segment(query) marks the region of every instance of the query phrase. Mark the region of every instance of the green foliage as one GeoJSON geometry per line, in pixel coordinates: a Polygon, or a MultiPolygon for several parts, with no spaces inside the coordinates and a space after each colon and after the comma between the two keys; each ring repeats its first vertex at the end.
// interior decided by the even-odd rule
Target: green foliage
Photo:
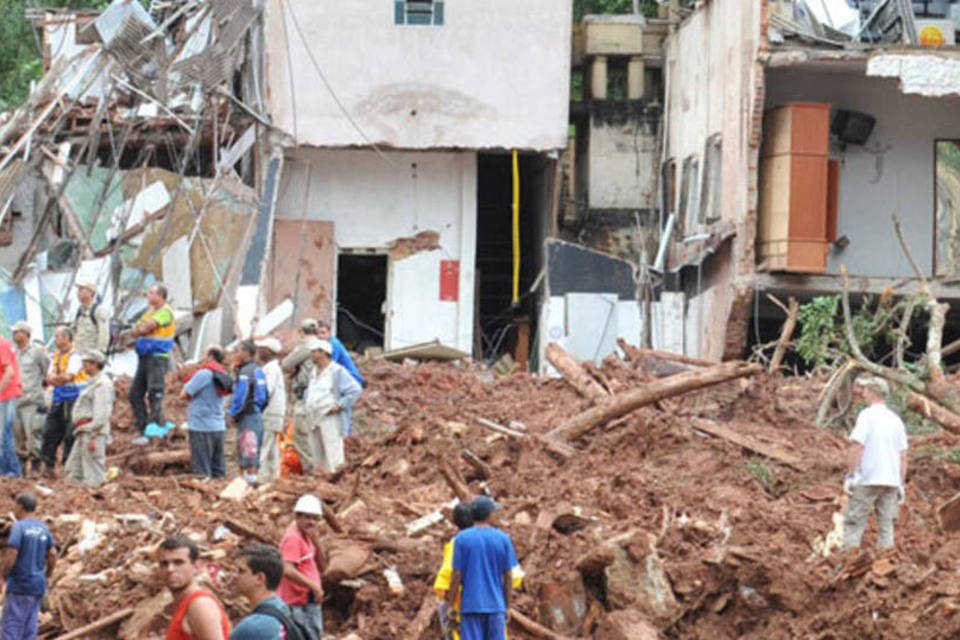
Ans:
{"type": "MultiPolygon", "coordinates": [[[[574,20],[579,22],[585,15],[594,14],[620,14],[632,12],[632,0],[574,0],[574,20]]],[[[658,3],[654,0],[640,0],[640,13],[646,17],[656,17],[658,13],[658,3]]]]}
{"type": "Polygon", "coordinates": [[[753,459],[748,461],[746,467],[747,471],[761,486],[767,493],[772,493],[774,488],[775,482],[772,470],[766,462],[760,459],[753,459]]]}
{"type": "Polygon", "coordinates": [[[960,447],[948,450],[944,455],[944,459],[951,462],[960,463],[960,447]]]}
{"type": "MultiPolygon", "coordinates": [[[[847,341],[841,309],[841,295],[818,296],[801,306],[799,312],[800,334],[795,347],[797,352],[808,365],[819,366],[835,361],[839,357],[851,355],[851,349],[847,341]]],[[[851,318],[853,333],[862,351],[869,356],[883,341],[893,343],[897,334],[892,325],[898,306],[894,304],[891,298],[881,299],[874,305],[868,297],[851,318]]]]}
{"type": "Polygon", "coordinates": [[[795,344],[796,351],[809,365],[820,366],[827,363],[829,346],[836,336],[836,325],[840,300],[840,296],[818,296],[800,307],[798,315],[798,321],[800,325],[800,335],[795,344]]]}

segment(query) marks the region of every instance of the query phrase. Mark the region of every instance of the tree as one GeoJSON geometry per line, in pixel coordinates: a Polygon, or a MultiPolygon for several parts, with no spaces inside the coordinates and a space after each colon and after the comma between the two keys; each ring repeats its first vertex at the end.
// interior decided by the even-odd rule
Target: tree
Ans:
{"type": "MultiPolygon", "coordinates": [[[[592,14],[615,14],[632,13],[633,4],[632,0],[574,0],[574,20],[579,22],[585,15],[592,14]]],[[[641,14],[647,17],[656,17],[658,10],[658,4],[656,0],[640,0],[640,6],[641,14]]]]}

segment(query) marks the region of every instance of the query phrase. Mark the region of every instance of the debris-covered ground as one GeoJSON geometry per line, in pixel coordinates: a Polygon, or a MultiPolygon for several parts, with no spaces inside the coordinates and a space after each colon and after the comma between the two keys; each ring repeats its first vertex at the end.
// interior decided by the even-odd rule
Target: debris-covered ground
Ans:
{"type": "MultiPolygon", "coordinates": [[[[369,383],[355,417],[362,436],[349,443],[348,467],[331,479],[287,478],[234,500],[219,497],[227,482],[199,483],[174,464],[159,475],[133,475],[126,443],[132,434],[119,429],[111,460],[125,469],[117,479],[93,493],[58,482],[46,484],[54,493],[41,502],[42,515],[51,522],[65,557],[55,572],[41,628],[47,638],[134,607],[125,620],[87,637],[150,638],[162,635],[169,600],[153,576],[152,547],[166,535],[183,530],[202,541],[210,581],[236,620],[246,607],[229,586],[236,549],[252,539],[279,542],[298,494],[310,490],[323,497],[330,513],[324,541],[327,557],[325,618],[330,637],[370,640],[437,636],[432,580],[453,525],[423,518],[451,503],[454,483],[465,482],[472,493],[487,490],[502,503],[501,525],[512,535],[527,578],[513,606],[521,615],[558,635],[530,635],[530,625],[511,624],[511,638],[558,637],[641,638],[651,627],[667,638],[948,638],[960,633],[960,578],[957,573],[958,540],[939,530],[935,510],[959,486],[960,466],[951,460],[954,438],[939,434],[914,438],[907,500],[898,523],[897,555],[823,553],[835,541],[834,518],[840,508],[843,438],[809,424],[822,385],[818,380],[756,376],[668,399],[601,426],[574,443],[574,456],[560,457],[534,438],[590,404],[562,381],[519,375],[496,380],[490,372],[442,364],[396,365],[376,360],[363,368],[369,383]],[[401,593],[391,592],[383,573],[394,567],[405,585],[401,593]],[[509,436],[481,424],[480,418],[509,428],[509,436]],[[701,429],[735,436],[712,437],[701,429]]],[[[626,366],[608,364],[601,373],[607,388],[621,389],[645,384],[646,376],[626,366]]],[[[8,511],[16,492],[35,483],[8,480],[1,507],[8,511]]],[[[174,451],[186,445],[177,440],[151,445],[153,454],[174,451]]]]}

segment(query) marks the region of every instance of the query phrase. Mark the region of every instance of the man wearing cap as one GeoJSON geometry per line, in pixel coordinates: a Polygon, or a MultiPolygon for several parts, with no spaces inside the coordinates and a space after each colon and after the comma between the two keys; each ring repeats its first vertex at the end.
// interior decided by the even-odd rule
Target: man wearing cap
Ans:
{"type": "Polygon", "coordinates": [[[507,534],[491,524],[491,516],[500,506],[488,496],[481,496],[472,501],[472,513],[475,525],[462,531],[454,538],[453,571],[447,596],[452,621],[456,622],[454,605],[459,592],[460,598],[459,633],[462,640],[503,640],[506,632],[507,612],[509,608],[513,585],[512,569],[518,564],[512,541],[507,534]]]}
{"type": "Polygon", "coordinates": [[[316,320],[307,319],[302,322],[299,330],[300,342],[281,362],[281,368],[291,381],[291,395],[293,403],[294,435],[294,447],[304,474],[312,474],[315,466],[312,449],[309,427],[306,416],[305,398],[313,366],[310,350],[305,346],[317,338],[318,324],[316,320]]]}
{"type": "Polygon", "coordinates": [[[13,325],[13,337],[17,350],[17,356],[23,389],[23,394],[18,402],[14,424],[14,440],[24,473],[31,471],[35,473],[40,470],[42,437],[46,409],[44,395],[44,385],[50,362],[45,350],[41,345],[31,340],[31,326],[22,320],[13,325]]]}
{"type": "MultiPolygon", "coordinates": [[[[165,380],[176,335],[176,324],[173,310],[167,302],[168,291],[165,285],[155,284],[147,290],[148,308],[131,330],[135,339],[135,348],[138,358],[137,369],[130,387],[128,398],[134,414],[138,431],[146,437],[166,435],[173,427],[173,423],[165,420],[163,407],[165,380]],[[147,408],[149,400],[149,417],[147,408]]],[[[139,444],[146,439],[138,439],[139,444]]]]}
{"type": "Polygon", "coordinates": [[[260,455],[260,470],[259,475],[261,482],[271,482],[278,479],[281,465],[280,449],[278,440],[284,429],[287,402],[284,376],[278,357],[282,349],[279,339],[272,337],[268,337],[256,341],[258,360],[266,379],[268,402],[262,413],[263,427],[263,439],[260,455]]]}
{"type": "Polygon", "coordinates": [[[847,457],[848,471],[843,487],[848,497],[844,515],[844,548],[859,547],[870,513],[876,511],[878,536],[877,547],[884,548],[894,547],[894,523],[897,518],[899,505],[905,498],[904,484],[907,472],[907,441],[905,428],[902,419],[887,407],[886,400],[889,395],[889,385],[885,380],[875,377],[863,377],[856,380],[855,389],[868,406],[860,411],[850,437],[847,457]]]}
{"type": "Polygon", "coordinates": [[[82,361],[74,346],[72,332],[68,327],[62,326],[55,329],[54,340],[57,349],[53,356],[47,376],[47,382],[52,388],[52,403],[47,413],[43,431],[41,454],[48,476],[52,477],[55,469],[57,448],[63,443],[62,461],[68,460],[74,439],[72,416],[73,406],[87,378],[82,361]]]}
{"type": "Polygon", "coordinates": [[[0,422],[0,428],[2,428],[2,448],[0,452],[0,476],[22,476],[20,461],[17,457],[14,441],[13,426],[18,400],[22,395],[23,390],[17,355],[12,342],[0,335],[0,422]]]}
{"type": "Polygon", "coordinates": [[[293,619],[314,634],[311,640],[322,638],[323,628],[322,610],[323,590],[321,577],[323,564],[318,538],[323,511],[321,501],[315,495],[305,494],[299,498],[294,508],[294,521],[286,531],[279,547],[284,563],[284,572],[277,593],[290,607],[293,619]]]}
{"type": "Polygon", "coordinates": [[[317,467],[321,467],[328,473],[334,473],[344,462],[344,450],[343,439],[347,433],[347,415],[361,394],[362,389],[356,381],[343,367],[332,361],[332,346],[326,340],[316,339],[307,345],[311,352],[314,365],[306,395],[306,404],[313,458],[317,467]]]}
{"type": "Polygon", "coordinates": [[[115,397],[113,381],[103,370],[106,358],[104,354],[97,350],[89,350],[81,353],[84,371],[89,380],[80,393],[74,405],[73,413],[74,427],[74,445],[65,466],[66,475],[70,481],[92,487],[98,487],[106,481],[106,448],[110,441],[110,423],[115,397]]]}
{"type": "Polygon", "coordinates": [[[109,345],[111,313],[106,305],[101,304],[102,300],[97,294],[97,285],[90,281],[84,281],[77,284],[77,295],[79,306],[72,327],[75,337],[74,342],[77,348],[83,350],[98,350],[106,354],[109,345]]]}

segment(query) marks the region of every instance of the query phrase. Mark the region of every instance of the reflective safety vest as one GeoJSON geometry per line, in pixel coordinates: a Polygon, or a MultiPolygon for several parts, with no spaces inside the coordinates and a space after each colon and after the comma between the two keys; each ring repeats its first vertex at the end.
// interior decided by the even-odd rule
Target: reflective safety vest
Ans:
{"type": "Polygon", "coordinates": [[[152,320],[156,321],[157,326],[150,334],[136,338],[135,345],[136,353],[140,356],[168,356],[172,350],[176,331],[176,324],[173,311],[169,304],[165,304],[157,310],[148,309],[141,317],[137,324],[152,320]]]}
{"type": "MultiPolygon", "coordinates": [[[[87,380],[87,376],[82,367],[79,372],[75,375],[72,382],[62,385],[53,387],[52,399],[54,403],[70,402],[75,401],[84,385],[87,380]]],[[[75,347],[71,347],[67,352],[56,351],[52,360],[52,366],[53,372],[57,375],[62,375],[66,373],[69,365],[70,360],[76,353],[75,347]]]]}

